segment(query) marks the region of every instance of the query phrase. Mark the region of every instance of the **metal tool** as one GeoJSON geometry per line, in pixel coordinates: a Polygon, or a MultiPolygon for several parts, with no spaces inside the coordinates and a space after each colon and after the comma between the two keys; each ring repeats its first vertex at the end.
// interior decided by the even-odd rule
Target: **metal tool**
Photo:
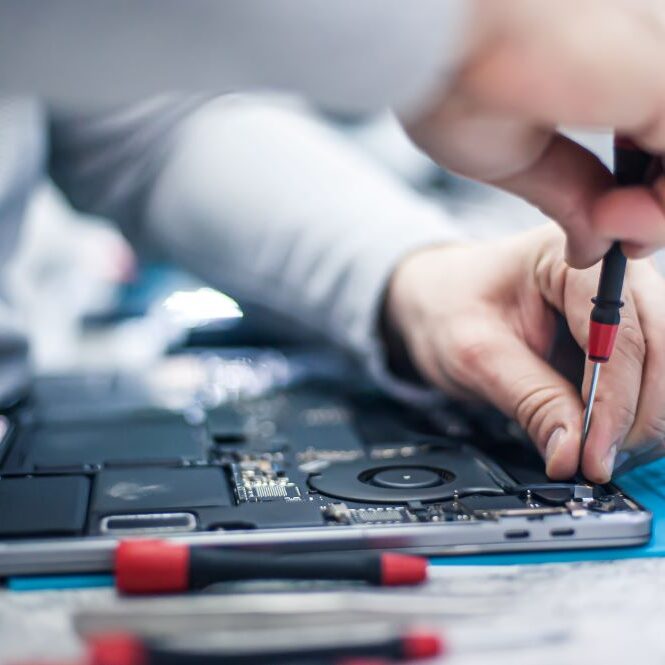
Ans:
{"type": "MultiPolygon", "coordinates": [[[[611,356],[616,339],[620,320],[620,310],[623,305],[621,297],[626,267],[626,258],[623,253],[619,242],[614,242],[603,259],[597,294],[592,300],[594,306],[591,313],[589,330],[588,359],[594,363],[588,399],[584,416],[582,439],[582,447],[588,436],[599,377],[601,364],[608,362],[611,356]]],[[[621,137],[615,137],[614,150],[616,183],[620,186],[638,186],[645,184],[653,157],[636,146],[630,141],[621,137]]]]}
{"type": "MultiPolygon", "coordinates": [[[[360,629],[347,628],[342,636],[333,626],[321,629],[311,629],[304,634],[300,631],[269,631],[260,635],[253,633],[244,636],[222,630],[207,634],[193,633],[168,639],[148,639],[129,633],[102,634],[89,638],[87,645],[87,652],[81,661],[73,661],[68,665],[252,665],[258,662],[293,664],[297,663],[335,665],[352,662],[385,663],[429,659],[446,654],[446,643],[439,633],[425,630],[405,630],[383,625],[365,625],[360,629]]],[[[64,665],[55,662],[42,665],[64,665]]]]}
{"type": "Polygon", "coordinates": [[[584,416],[582,441],[585,442],[588,434],[595,397],[601,364],[600,362],[594,362],[591,381],[590,389],[584,416]]]}
{"type": "Polygon", "coordinates": [[[125,594],[175,593],[201,589],[220,582],[275,579],[304,580],[346,580],[361,581],[380,586],[416,585],[427,579],[427,559],[418,556],[382,552],[293,554],[281,556],[252,552],[239,552],[225,549],[196,547],[162,540],[133,539],[120,542],[115,553],[116,588],[125,594]]]}

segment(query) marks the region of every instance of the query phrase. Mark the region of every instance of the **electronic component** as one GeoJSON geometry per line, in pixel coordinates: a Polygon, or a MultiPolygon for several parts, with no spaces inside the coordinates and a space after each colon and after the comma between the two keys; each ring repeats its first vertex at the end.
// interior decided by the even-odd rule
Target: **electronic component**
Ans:
{"type": "Polygon", "coordinates": [[[393,446],[395,445],[386,446],[380,445],[382,446],[373,446],[370,453],[370,457],[373,459],[391,459],[409,457],[422,453],[427,452],[427,447],[422,445],[411,445],[393,446]]]}
{"type": "Polygon", "coordinates": [[[231,406],[226,406],[217,408],[208,412],[207,417],[207,425],[208,431],[214,443],[223,446],[234,446],[243,445],[247,439],[244,420],[239,412],[231,406]]]}
{"type": "Polygon", "coordinates": [[[296,460],[301,464],[305,464],[313,462],[348,462],[358,460],[364,456],[364,451],[359,449],[345,450],[335,450],[319,449],[308,446],[305,450],[296,452],[296,460]]]}
{"type": "Polygon", "coordinates": [[[457,492],[505,494],[503,490],[479,452],[468,446],[463,445],[449,448],[442,447],[430,453],[406,457],[333,464],[318,473],[310,475],[308,482],[311,487],[326,496],[357,502],[393,504],[404,504],[414,501],[432,501],[452,498],[457,492]]]}
{"type": "Polygon", "coordinates": [[[177,513],[148,513],[113,515],[104,517],[100,520],[99,527],[100,534],[117,536],[126,535],[139,535],[181,533],[197,530],[197,518],[191,513],[179,512],[177,513]]]}
{"type": "Polygon", "coordinates": [[[320,451],[334,451],[338,453],[342,451],[354,452],[360,456],[363,452],[363,444],[353,425],[353,415],[350,409],[341,399],[323,399],[310,391],[299,392],[290,398],[290,406],[291,418],[281,420],[282,432],[286,439],[302,442],[306,448],[310,448],[320,451]]]}
{"type": "Polygon", "coordinates": [[[46,536],[73,535],[81,532],[85,524],[90,486],[87,476],[70,476],[4,478],[0,479],[0,536],[46,536]]]}
{"type": "Polygon", "coordinates": [[[97,514],[136,513],[154,511],[193,509],[203,507],[233,505],[223,470],[215,467],[204,468],[148,468],[103,470],[96,476],[91,505],[91,510],[97,514]]]}
{"type": "Polygon", "coordinates": [[[416,517],[406,509],[402,507],[386,507],[350,508],[344,503],[331,503],[326,506],[323,511],[325,516],[332,521],[342,524],[376,524],[401,523],[418,521],[416,517]]]}
{"type": "Polygon", "coordinates": [[[423,510],[418,512],[422,515],[423,521],[435,523],[442,522],[450,522],[471,519],[471,514],[457,501],[451,502],[428,504],[423,510]]]}
{"type": "Polygon", "coordinates": [[[298,500],[300,499],[300,490],[295,484],[286,482],[262,484],[264,483],[255,483],[253,486],[253,490],[259,500],[269,500],[277,498],[293,499],[298,500]]]}
{"type": "Polygon", "coordinates": [[[317,527],[324,526],[325,523],[320,504],[314,501],[297,500],[292,501],[247,502],[233,506],[216,509],[216,517],[210,520],[208,528],[212,530],[229,531],[280,528],[317,527]]]}
{"type": "Polygon", "coordinates": [[[9,448],[9,445],[14,431],[14,427],[10,419],[6,416],[0,414],[0,462],[1,464],[9,448]]]}
{"type": "Polygon", "coordinates": [[[288,478],[283,468],[284,458],[284,452],[264,453],[260,455],[244,454],[237,455],[237,461],[230,464],[231,477],[238,503],[280,500],[297,501],[301,499],[300,488],[288,478]]]}
{"type": "Polygon", "coordinates": [[[73,425],[64,423],[38,424],[24,428],[19,434],[11,449],[3,466],[4,471],[20,472],[57,470],[76,467],[80,470],[91,467],[124,464],[174,465],[187,461],[204,461],[206,457],[206,445],[200,429],[188,424],[183,417],[169,412],[160,412],[133,419],[126,418],[73,425]]]}

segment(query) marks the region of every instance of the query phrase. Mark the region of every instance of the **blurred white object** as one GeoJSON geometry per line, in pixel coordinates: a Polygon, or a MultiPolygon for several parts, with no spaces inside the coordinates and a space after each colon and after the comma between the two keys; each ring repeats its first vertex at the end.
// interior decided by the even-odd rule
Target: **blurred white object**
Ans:
{"type": "Polygon", "coordinates": [[[47,184],[40,188],[30,203],[18,250],[7,270],[6,282],[8,297],[24,322],[30,343],[32,356],[38,371],[54,371],[67,369],[77,362],[79,353],[80,321],[83,314],[98,311],[107,307],[115,297],[117,284],[131,278],[135,269],[134,254],[124,238],[112,227],[98,218],[85,217],[74,213],[54,187],[47,184]]]}
{"type": "Polygon", "coordinates": [[[393,173],[413,186],[420,187],[424,186],[438,167],[435,163],[412,143],[395,117],[393,113],[385,112],[372,118],[367,122],[352,128],[347,131],[348,136],[370,155],[393,173]]]}
{"type": "Polygon", "coordinates": [[[237,302],[224,293],[208,287],[185,291],[177,291],[171,294],[153,309],[161,310],[177,324],[192,328],[215,322],[229,321],[231,323],[243,317],[243,313],[237,302]]]}

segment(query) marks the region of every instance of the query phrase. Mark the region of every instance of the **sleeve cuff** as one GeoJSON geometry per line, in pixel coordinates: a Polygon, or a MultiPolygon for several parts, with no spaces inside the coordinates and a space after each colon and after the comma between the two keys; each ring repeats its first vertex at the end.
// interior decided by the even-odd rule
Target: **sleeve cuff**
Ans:
{"type": "Polygon", "coordinates": [[[337,303],[336,319],[345,324],[338,327],[335,337],[359,359],[365,370],[379,387],[394,398],[424,407],[434,406],[445,402],[446,398],[439,390],[422,387],[396,377],[388,368],[386,347],[379,330],[380,313],[387,286],[392,274],[403,258],[412,253],[424,248],[458,241],[466,236],[448,220],[445,211],[432,203],[424,202],[419,216],[409,224],[401,224],[390,229],[354,270],[352,296],[337,303]]]}

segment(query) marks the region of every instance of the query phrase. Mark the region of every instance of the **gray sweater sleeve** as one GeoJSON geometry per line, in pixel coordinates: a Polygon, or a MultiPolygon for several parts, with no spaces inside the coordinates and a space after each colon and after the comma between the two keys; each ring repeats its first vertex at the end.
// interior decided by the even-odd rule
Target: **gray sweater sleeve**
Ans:
{"type": "Polygon", "coordinates": [[[55,126],[52,164],[54,177],[79,207],[120,220],[127,235],[161,250],[166,256],[236,298],[270,309],[290,319],[295,328],[314,331],[353,353],[384,387],[401,396],[412,398],[417,394],[392,379],[384,366],[384,355],[377,328],[378,312],[387,282],[397,263],[407,254],[427,245],[446,243],[459,235],[445,211],[412,191],[338,133],[325,126],[302,106],[281,100],[235,95],[205,101],[192,99],[159,99],[120,113],[59,118],[55,126]]]}
{"type": "Polygon", "coordinates": [[[345,110],[377,109],[385,105],[407,107],[422,100],[434,86],[439,86],[454,65],[465,15],[464,0],[236,0],[3,0],[0,4],[0,88],[7,93],[39,94],[52,102],[83,104],[133,101],[168,91],[221,93],[236,90],[275,88],[300,92],[322,104],[345,110]]]}

